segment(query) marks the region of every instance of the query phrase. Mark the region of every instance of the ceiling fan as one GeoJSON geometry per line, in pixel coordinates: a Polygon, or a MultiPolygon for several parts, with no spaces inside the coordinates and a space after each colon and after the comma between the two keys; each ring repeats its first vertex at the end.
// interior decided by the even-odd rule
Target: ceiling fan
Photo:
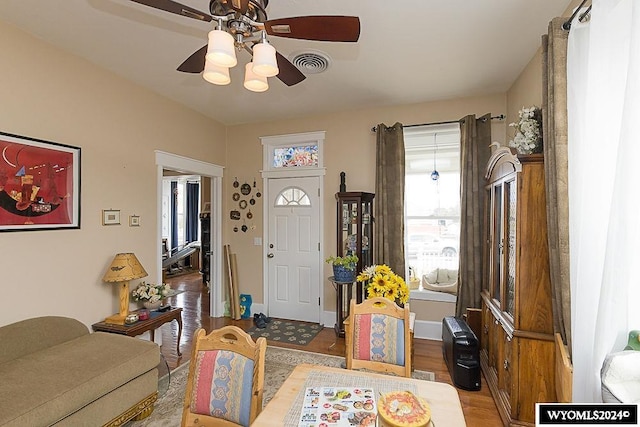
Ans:
{"type": "Polygon", "coordinates": [[[203,77],[212,83],[219,84],[229,84],[228,69],[236,64],[235,51],[246,50],[252,57],[252,61],[246,66],[245,85],[249,90],[262,91],[267,89],[266,78],[275,76],[288,86],[298,84],[306,78],[304,74],[286,58],[275,50],[267,41],[267,35],[297,39],[334,42],[357,42],[360,32],[360,22],[358,17],[348,16],[302,16],[268,20],[266,10],[269,0],[209,0],[209,14],[171,0],[130,0],[136,3],[201,21],[216,23],[216,28],[209,33],[209,43],[193,53],[176,70],[188,73],[199,73],[204,71],[203,77]],[[248,73],[260,80],[260,84],[253,88],[247,85],[248,73]]]}

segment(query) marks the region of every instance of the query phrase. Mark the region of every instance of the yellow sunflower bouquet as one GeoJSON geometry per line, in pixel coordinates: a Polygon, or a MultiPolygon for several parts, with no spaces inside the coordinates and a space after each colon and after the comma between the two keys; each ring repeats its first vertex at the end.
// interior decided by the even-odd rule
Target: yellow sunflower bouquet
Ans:
{"type": "Polygon", "coordinates": [[[402,277],[394,273],[388,265],[374,265],[367,267],[358,275],[356,280],[365,284],[367,298],[379,297],[383,297],[395,302],[402,307],[409,299],[409,289],[402,277]]]}

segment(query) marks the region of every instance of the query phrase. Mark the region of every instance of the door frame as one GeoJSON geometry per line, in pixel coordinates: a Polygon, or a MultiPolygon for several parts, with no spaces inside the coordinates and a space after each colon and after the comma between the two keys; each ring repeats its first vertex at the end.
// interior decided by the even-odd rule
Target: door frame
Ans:
{"type": "MultiPolygon", "coordinates": [[[[263,148],[263,154],[262,187],[264,191],[263,200],[268,201],[271,197],[269,193],[269,179],[286,178],[319,177],[319,195],[318,199],[319,207],[319,242],[320,246],[319,255],[318,282],[320,303],[318,309],[318,323],[323,324],[324,298],[324,279],[323,275],[324,245],[324,177],[327,171],[323,166],[323,145],[325,137],[325,130],[305,133],[260,137],[263,148]],[[310,144],[318,144],[318,165],[314,167],[275,168],[272,166],[273,152],[275,148],[286,146],[301,146],[310,144]]],[[[263,260],[267,259],[269,249],[267,245],[269,240],[271,219],[269,215],[269,207],[265,201],[263,205],[263,236],[262,240],[263,260]]],[[[263,295],[264,311],[269,312],[269,278],[268,263],[264,261],[263,266],[263,295]]]]}
{"type": "MultiPolygon", "coordinates": [[[[169,169],[188,174],[195,174],[211,178],[211,191],[210,195],[211,205],[211,221],[210,246],[212,253],[210,259],[210,299],[209,303],[210,317],[223,317],[222,268],[222,189],[223,167],[206,162],[162,151],[155,150],[155,158],[157,169],[157,219],[161,218],[162,212],[162,192],[163,170],[169,169]]],[[[156,253],[157,259],[157,277],[162,278],[162,222],[158,219],[157,224],[156,253]]]]}

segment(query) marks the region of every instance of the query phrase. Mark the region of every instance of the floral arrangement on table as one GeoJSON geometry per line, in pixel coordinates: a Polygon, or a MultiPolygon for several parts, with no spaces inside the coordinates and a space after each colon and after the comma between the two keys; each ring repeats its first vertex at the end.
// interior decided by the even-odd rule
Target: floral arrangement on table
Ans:
{"type": "Polygon", "coordinates": [[[542,132],[541,128],[542,116],[540,108],[533,106],[519,110],[519,121],[509,124],[510,127],[514,127],[516,131],[514,139],[509,141],[509,146],[515,148],[518,153],[523,154],[527,154],[538,153],[542,151],[542,132]]]}
{"type": "Polygon", "coordinates": [[[169,284],[148,284],[143,281],[132,291],[132,296],[135,301],[141,301],[145,302],[154,303],[159,301],[167,297],[171,289],[169,284]]]}
{"type": "Polygon", "coordinates": [[[409,298],[409,289],[402,277],[396,274],[386,264],[380,265],[373,265],[365,268],[357,277],[357,282],[362,282],[366,287],[366,292],[367,298],[382,297],[386,298],[401,306],[408,302],[409,298]]]}

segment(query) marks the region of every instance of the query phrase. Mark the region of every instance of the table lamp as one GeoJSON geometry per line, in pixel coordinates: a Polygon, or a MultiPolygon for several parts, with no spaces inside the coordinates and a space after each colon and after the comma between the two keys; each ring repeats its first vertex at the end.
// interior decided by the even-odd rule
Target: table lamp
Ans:
{"type": "Polygon", "coordinates": [[[129,281],[135,279],[146,277],[147,273],[133,253],[119,253],[114,258],[109,268],[103,278],[104,282],[120,284],[119,305],[120,312],[105,319],[105,323],[124,325],[127,316],[129,312],[129,281]]]}

